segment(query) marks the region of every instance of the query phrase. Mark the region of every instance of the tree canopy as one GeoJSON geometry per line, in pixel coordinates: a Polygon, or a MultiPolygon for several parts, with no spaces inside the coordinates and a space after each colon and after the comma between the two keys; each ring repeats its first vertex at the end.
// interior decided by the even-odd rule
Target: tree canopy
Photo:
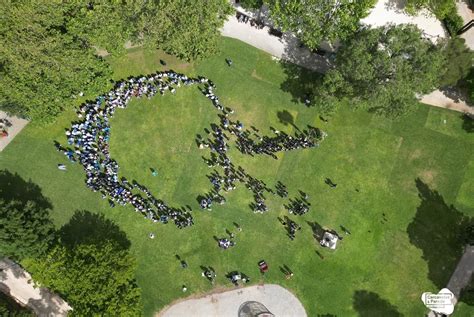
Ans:
{"type": "Polygon", "coordinates": [[[264,4],[264,0],[240,0],[239,3],[242,7],[247,8],[254,9],[258,9],[264,4]]]}
{"type": "Polygon", "coordinates": [[[471,68],[473,64],[474,57],[474,53],[465,45],[465,39],[457,37],[449,40],[446,46],[443,51],[446,58],[446,62],[445,71],[441,78],[441,85],[445,86],[449,86],[456,85],[460,79],[464,78],[468,75],[471,68]]]}
{"type": "Polygon", "coordinates": [[[191,1],[172,0],[137,2],[130,0],[106,2],[92,1],[79,1],[60,3],[36,0],[29,1],[23,0],[16,1],[0,0],[0,4],[3,10],[0,16],[0,86],[0,108],[10,113],[17,114],[42,122],[50,122],[64,109],[71,106],[73,97],[81,92],[88,94],[98,94],[108,88],[111,72],[108,63],[97,55],[97,49],[104,49],[115,55],[123,53],[125,42],[129,40],[138,43],[143,43],[154,49],[158,47],[181,58],[189,60],[208,56],[216,51],[219,29],[223,24],[227,15],[231,13],[231,7],[227,0],[191,1]]]}
{"type": "Polygon", "coordinates": [[[64,295],[66,299],[73,307],[73,315],[82,316],[104,315],[113,316],[141,316],[140,295],[140,290],[134,281],[135,259],[124,250],[118,250],[109,242],[99,246],[95,245],[81,244],[69,250],[65,246],[57,245],[44,257],[26,260],[26,265],[36,282],[64,295]]]}
{"type": "Polygon", "coordinates": [[[94,93],[98,92],[106,87],[110,71],[107,64],[95,55],[95,49],[88,43],[78,38],[66,29],[65,20],[65,8],[52,2],[36,1],[19,1],[14,4],[2,4],[3,11],[0,20],[0,84],[2,88],[0,94],[0,105],[8,111],[42,121],[49,121],[62,111],[71,100],[71,96],[82,91],[86,93],[94,93]]]}
{"type": "Polygon", "coordinates": [[[37,284],[46,286],[54,291],[61,293],[73,308],[72,315],[83,316],[141,316],[141,293],[135,281],[136,260],[127,252],[130,244],[124,232],[119,229],[112,221],[106,219],[102,216],[85,211],[75,213],[68,224],[64,225],[58,232],[59,242],[46,255],[32,259],[27,259],[23,262],[37,284]]]}
{"type": "Polygon", "coordinates": [[[412,106],[417,103],[417,95],[427,93],[433,90],[439,82],[440,72],[444,64],[444,58],[440,49],[428,40],[422,38],[421,31],[412,25],[401,25],[397,26],[390,26],[373,29],[362,29],[344,45],[340,49],[335,60],[335,67],[326,74],[322,86],[315,90],[315,104],[325,110],[331,109],[331,105],[336,105],[335,101],[347,100],[354,105],[366,105],[370,111],[392,117],[396,117],[404,113],[412,106]]]}
{"type": "Polygon", "coordinates": [[[138,13],[139,17],[137,28],[145,44],[149,47],[156,48],[157,46],[167,52],[183,59],[192,60],[208,56],[216,52],[217,48],[217,42],[220,35],[219,30],[223,25],[228,15],[232,13],[232,8],[227,0],[187,1],[164,0],[162,1],[150,1],[143,3],[138,13]]]}
{"type": "Polygon", "coordinates": [[[24,258],[37,256],[47,250],[54,237],[54,226],[49,217],[49,210],[41,207],[33,201],[29,201],[25,203],[15,200],[8,202],[0,198],[0,254],[16,260],[20,260],[24,258]]]}
{"type": "Polygon", "coordinates": [[[7,256],[15,260],[21,260],[27,257],[35,257],[45,252],[54,240],[55,236],[55,228],[49,216],[51,205],[48,200],[41,193],[41,189],[35,184],[29,181],[25,181],[17,174],[13,174],[3,169],[0,173],[0,256],[7,256]]]}
{"type": "Polygon", "coordinates": [[[405,8],[408,13],[413,14],[417,12],[422,9],[427,9],[434,13],[438,19],[442,19],[446,17],[452,10],[453,7],[455,7],[455,0],[406,0],[406,6],[405,8]]]}
{"type": "Polygon", "coordinates": [[[317,0],[267,0],[265,1],[269,8],[272,21],[283,30],[294,32],[304,44],[313,49],[317,47],[323,40],[331,42],[347,39],[351,35],[359,29],[359,20],[368,15],[369,11],[375,4],[376,0],[360,0],[356,1],[348,0],[333,1],[317,0]]]}

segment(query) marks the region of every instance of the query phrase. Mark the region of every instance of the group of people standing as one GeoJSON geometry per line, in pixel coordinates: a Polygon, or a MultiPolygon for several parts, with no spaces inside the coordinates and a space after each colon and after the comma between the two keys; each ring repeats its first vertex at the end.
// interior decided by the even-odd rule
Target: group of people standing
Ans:
{"type": "MultiPolygon", "coordinates": [[[[210,210],[214,201],[222,205],[226,201],[222,193],[235,189],[237,181],[243,183],[253,192],[254,198],[251,208],[256,212],[262,213],[268,210],[265,200],[264,192],[282,195],[281,182],[276,192],[260,180],[251,176],[240,166],[235,166],[227,154],[229,148],[228,141],[235,135],[237,147],[242,153],[250,155],[265,154],[275,157],[276,152],[317,146],[323,135],[319,129],[309,126],[309,129],[291,136],[283,132],[275,131],[276,137],[258,136],[256,127],[252,127],[253,132],[244,128],[243,123],[238,120],[234,121],[229,118],[235,110],[223,106],[215,92],[216,86],[212,81],[204,77],[191,78],[185,75],[171,71],[162,71],[145,76],[132,77],[117,83],[112,90],[80,106],[77,112],[79,121],[72,124],[71,128],[66,131],[69,147],[65,148],[56,142],[56,147],[72,162],[80,162],[86,173],[86,184],[91,190],[101,193],[103,198],[108,200],[111,208],[118,204],[124,206],[130,204],[148,220],[165,223],[172,220],[179,229],[193,225],[192,210],[188,207],[172,207],[156,197],[144,186],[134,180],[130,182],[126,177],[119,177],[119,164],[110,156],[109,145],[111,127],[110,120],[117,109],[125,109],[133,97],[140,97],[152,98],[155,94],[175,93],[177,87],[198,84],[203,86],[201,90],[219,112],[220,125],[211,124],[211,131],[207,130],[209,138],[198,136],[197,141],[200,148],[210,148],[212,157],[205,159],[209,167],[222,167],[223,173],[215,171],[209,176],[213,189],[199,200],[202,208],[210,210]]],[[[300,214],[305,213],[297,208],[293,213],[300,214]]]]}
{"type": "MultiPolygon", "coordinates": [[[[276,186],[276,191],[268,187],[265,182],[248,174],[243,167],[234,165],[227,153],[229,149],[229,140],[235,139],[237,149],[242,153],[248,155],[270,155],[277,160],[276,152],[287,151],[315,147],[319,145],[319,141],[324,140],[324,132],[309,125],[307,130],[299,131],[293,136],[273,129],[275,136],[260,135],[258,129],[252,126],[252,130],[246,129],[241,121],[231,119],[231,115],[236,112],[232,109],[222,105],[215,93],[216,85],[208,80],[201,91],[221,113],[217,114],[221,124],[210,124],[210,130],[206,129],[207,138],[197,134],[196,141],[200,149],[211,149],[210,158],[204,158],[210,168],[222,168],[221,174],[215,169],[208,177],[212,185],[210,192],[198,198],[201,208],[210,210],[213,202],[224,204],[226,200],[222,193],[234,190],[237,182],[243,183],[253,193],[254,201],[249,205],[255,213],[262,213],[268,211],[266,201],[265,192],[284,197],[288,195],[286,187],[279,181],[276,186]]],[[[296,210],[295,214],[305,214],[309,209],[309,205],[296,210]]]]}
{"type": "Polygon", "coordinates": [[[110,156],[109,145],[111,127],[110,120],[117,109],[125,109],[133,97],[142,97],[151,98],[158,93],[162,95],[168,92],[175,93],[177,87],[204,83],[209,81],[203,77],[193,78],[171,71],[164,71],[145,76],[131,77],[124,81],[118,82],[112,90],[105,94],[97,97],[95,101],[87,102],[79,107],[77,114],[80,121],[74,123],[66,132],[68,143],[71,147],[65,148],[56,142],[57,149],[65,154],[71,162],[79,162],[83,167],[86,173],[86,185],[93,191],[102,193],[102,197],[109,200],[111,208],[118,204],[125,206],[130,204],[147,219],[156,222],[166,223],[171,219],[179,229],[193,225],[192,209],[183,207],[175,208],[158,199],[144,186],[135,181],[130,182],[126,177],[119,177],[119,164],[110,156]]]}

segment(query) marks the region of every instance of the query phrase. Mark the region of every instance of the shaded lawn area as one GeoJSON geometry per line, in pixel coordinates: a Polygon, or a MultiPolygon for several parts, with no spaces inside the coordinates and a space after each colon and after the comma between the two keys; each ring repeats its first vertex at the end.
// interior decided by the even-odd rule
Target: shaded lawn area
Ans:
{"type": "MultiPolygon", "coordinates": [[[[439,272],[434,279],[423,248],[428,242],[414,244],[410,231],[422,204],[416,179],[443,196],[443,203],[452,204],[466,215],[474,216],[474,187],[463,185],[472,181],[474,174],[474,135],[463,130],[463,119],[455,112],[421,105],[406,117],[394,122],[364,112],[344,109],[324,124],[314,110],[296,102],[292,94],[281,89],[287,80],[284,68],[266,54],[236,40],[222,38],[220,55],[194,64],[184,63],[161,53],[134,49],[125,57],[113,61],[116,79],[165,69],[158,61],[164,59],[170,68],[192,75],[204,75],[213,80],[222,103],[235,109],[235,115],[246,127],[255,126],[266,134],[271,134],[270,126],[289,133],[308,124],[320,127],[329,134],[319,148],[280,153],[279,158],[242,156],[234,147],[228,151],[234,163],[242,165],[250,174],[263,180],[272,188],[278,180],[289,186],[289,198],[298,196],[298,189],[308,193],[312,205],[309,213],[301,217],[289,217],[304,227],[291,242],[277,217],[290,216],[282,206],[289,201],[268,196],[269,213],[254,215],[247,205],[254,199],[243,185],[226,195],[227,204],[213,207],[213,212],[200,211],[195,197],[211,189],[206,176],[210,171],[200,156],[209,156],[208,150],[199,150],[194,141],[196,134],[204,134],[204,129],[217,120],[215,109],[194,86],[177,89],[177,95],[131,101],[129,109],[116,111],[111,130],[111,155],[120,163],[120,173],[145,185],[157,196],[174,206],[189,205],[194,209],[195,226],[181,230],[170,224],[164,226],[149,223],[129,208],[117,207],[112,210],[99,194],[89,191],[84,184],[84,173],[78,165],[67,163],[68,172],[57,171],[56,164],[66,162],[65,157],[54,150],[53,139],[65,143],[64,130],[75,117],[72,111],[64,114],[53,127],[40,127],[30,124],[0,155],[0,167],[36,183],[52,204],[55,223],[60,226],[68,222],[77,209],[102,213],[117,224],[131,242],[131,250],[138,259],[137,279],[143,293],[144,315],[150,316],[171,302],[187,295],[211,291],[212,287],[201,275],[200,266],[211,266],[217,270],[216,287],[233,287],[224,275],[237,269],[250,276],[252,283],[268,282],[280,284],[294,292],[302,302],[310,316],[329,314],[344,316],[360,315],[421,316],[426,311],[420,299],[422,291],[438,292],[438,282],[448,278],[451,272],[439,272]],[[310,224],[315,222],[324,227],[337,229],[342,225],[350,230],[336,251],[323,250],[314,239],[310,224]],[[212,236],[226,237],[226,228],[236,233],[237,247],[224,251],[218,248],[212,236]],[[264,258],[271,268],[263,278],[259,273],[257,263],[264,258]],[[286,265],[295,273],[288,281],[278,267],[286,265]],[[333,190],[323,182],[327,176],[339,185],[333,190]],[[189,267],[183,271],[176,255],[187,262],[189,267]],[[234,61],[232,68],[224,64],[226,56],[234,61]],[[158,171],[158,177],[151,176],[150,167],[158,171]],[[234,222],[242,226],[242,232],[235,231],[234,222]],[[147,237],[150,231],[157,235],[153,241],[147,237]],[[183,295],[181,287],[185,283],[189,292],[183,295]]],[[[472,306],[462,305],[462,312],[472,312],[472,306]]],[[[455,229],[453,222],[447,221],[445,230],[455,229]]],[[[74,228],[71,233],[80,234],[80,228],[74,228]]],[[[85,231],[89,222],[83,221],[85,231]]]]}

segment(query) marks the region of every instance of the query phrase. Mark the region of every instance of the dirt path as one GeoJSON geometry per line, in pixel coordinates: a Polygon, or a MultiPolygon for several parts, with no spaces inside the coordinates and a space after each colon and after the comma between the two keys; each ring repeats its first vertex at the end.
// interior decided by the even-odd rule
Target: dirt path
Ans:
{"type": "Polygon", "coordinates": [[[251,301],[255,301],[264,305],[273,315],[278,316],[307,317],[307,315],[300,301],[290,292],[281,286],[273,284],[266,284],[264,285],[252,286],[224,292],[210,294],[200,298],[194,299],[188,299],[177,303],[159,312],[155,317],[180,317],[184,316],[203,317],[232,317],[237,316],[242,304],[251,301]]]}
{"type": "Polygon", "coordinates": [[[0,259],[0,288],[2,292],[13,298],[22,305],[31,309],[39,316],[67,316],[68,311],[73,309],[63,300],[57,295],[44,288],[37,288],[33,287],[32,280],[30,274],[24,270],[17,264],[8,259],[0,259]]]}

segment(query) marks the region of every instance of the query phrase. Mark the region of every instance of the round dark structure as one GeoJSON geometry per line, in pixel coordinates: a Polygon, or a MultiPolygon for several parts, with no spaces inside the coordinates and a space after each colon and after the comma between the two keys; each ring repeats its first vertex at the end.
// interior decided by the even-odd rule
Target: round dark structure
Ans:
{"type": "Polygon", "coordinates": [[[247,301],[242,304],[239,308],[238,315],[240,317],[272,317],[274,316],[262,303],[254,301],[247,301]]]}

